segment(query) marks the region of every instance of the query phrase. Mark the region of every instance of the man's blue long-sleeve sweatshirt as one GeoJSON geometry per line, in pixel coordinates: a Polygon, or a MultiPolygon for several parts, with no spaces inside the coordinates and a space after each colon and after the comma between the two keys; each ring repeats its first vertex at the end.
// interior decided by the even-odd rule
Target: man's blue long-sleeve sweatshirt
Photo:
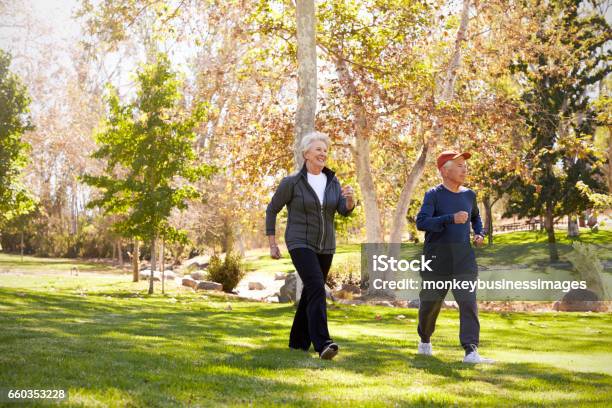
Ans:
{"type": "Polygon", "coordinates": [[[476,194],[473,190],[462,187],[459,192],[453,192],[446,188],[442,183],[426,192],[424,198],[422,206],[417,216],[416,224],[418,229],[425,232],[425,238],[424,253],[427,259],[432,259],[434,273],[446,275],[461,275],[466,274],[473,275],[477,274],[477,267],[474,253],[470,241],[470,227],[472,227],[475,234],[482,234],[483,227],[476,200],[476,194]],[[463,224],[454,224],[454,214],[460,211],[468,212],[468,221],[463,224]]]}

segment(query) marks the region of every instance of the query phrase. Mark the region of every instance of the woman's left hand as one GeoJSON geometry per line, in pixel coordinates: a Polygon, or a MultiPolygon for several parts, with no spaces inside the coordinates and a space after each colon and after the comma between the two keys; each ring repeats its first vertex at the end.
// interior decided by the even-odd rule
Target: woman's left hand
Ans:
{"type": "Polygon", "coordinates": [[[341,192],[342,195],[346,200],[347,209],[351,210],[354,206],[354,192],[352,187],[347,185],[342,187],[341,192]]]}

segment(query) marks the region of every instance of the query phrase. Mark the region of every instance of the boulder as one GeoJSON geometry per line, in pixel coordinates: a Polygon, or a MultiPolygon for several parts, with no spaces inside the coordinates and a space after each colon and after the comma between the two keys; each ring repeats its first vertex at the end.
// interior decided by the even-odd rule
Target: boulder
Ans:
{"type": "MultiPolygon", "coordinates": [[[[176,278],[176,274],[173,271],[169,270],[165,270],[164,273],[164,279],[167,280],[173,280],[176,278]]],[[[150,269],[147,269],[140,271],[139,275],[140,279],[149,279],[151,275],[151,271],[150,269]]],[[[156,281],[161,281],[161,277],[162,277],[161,271],[155,271],[153,275],[153,280],[156,281]]]]}
{"type": "Polygon", "coordinates": [[[559,311],[576,312],[585,312],[590,311],[594,312],[605,311],[606,309],[604,302],[601,302],[596,294],[592,291],[585,289],[572,289],[566,293],[560,301],[556,302],[553,306],[554,309],[559,311]]]}
{"type": "Polygon", "coordinates": [[[168,280],[172,280],[176,279],[176,274],[171,270],[165,270],[164,273],[164,279],[168,280]]]}
{"type": "Polygon", "coordinates": [[[287,274],[285,280],[285,284],[280,288],[278,297],[280,303],[294,302],[296,298],[296,272],[287,274]]]}
{"type": "Polygon", "coordinates": [[[208,290],[221,291],[224,289],[223,288],[222,284],[216,282],[208,281],[200,281],[197,285],[196,289],[201,290],[208,290]]]}
{"type": "Polygon", "coordinates": [[[287,276],[287,274],[283,272],[276,272],[274,276],[274,280],[285,280],[287,276]]]}
{"type": "Polygon", "coordinates": [[[197,288],[198,282],[194,279],[190,277],[184,277],[182,280],[182,285],[185,286],[193,288],[197,288]]]}
{"type": "MultiPolygon", "coordinates": [[[[151,275],[151,270],[147,269],[139,271],[139,278],[145,280],[146,280],[150,279],[151,275]]],[[[161,281],[161,276],[158,270],[157,272],[153,274],[153,281],[161,281]]]]}
{"type": "Polygon", "coordinates": [[[264,290],[265,288],[265,287],[262,283],[258,282],[248,282],[248,289],[251,290],[264,290]]]}
{"type": "Polygon", "coordinates": [[[202,270],[197,270],[199,271],[195,271],[190,274],[192,279],[199,280],[204,280],[206,276],[206,272],[202,270]]]}
{"type": "MultiPolygon", "coordinates": [[[[296,300],[296,273],[294,272],[288,274],[285,280],[285,284],[280,288],[278,297],[280,303],[295,302],[296,300]]],[[[326,297],[329,299],[334,300],[332,293],[332,291],[326,283],[325,287],[326,297]]]]}

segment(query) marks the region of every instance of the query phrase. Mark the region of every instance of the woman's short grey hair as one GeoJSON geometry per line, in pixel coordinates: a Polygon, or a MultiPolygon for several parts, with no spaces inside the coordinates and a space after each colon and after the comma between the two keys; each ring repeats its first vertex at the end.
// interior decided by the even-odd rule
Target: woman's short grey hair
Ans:
{"type": "Polygon", "coordinates": [[[325,143],[327,148],[329,148],[331,141],[327,134],[318,131],[314,131],[306,134],[302,139],[300,143],[300,149],[303,155],[308,151],[313,143],[317,141],[321,141],[325,143]]]}

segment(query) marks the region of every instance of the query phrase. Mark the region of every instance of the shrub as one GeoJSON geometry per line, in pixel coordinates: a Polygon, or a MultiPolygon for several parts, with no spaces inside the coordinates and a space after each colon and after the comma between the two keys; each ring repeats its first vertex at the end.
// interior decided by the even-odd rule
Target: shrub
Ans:
{"type": "Polygon", "coordinates": [[[245,272],[241,255],[237,253],[235,254],[228,252],[222,262],[221,258],[217,255],[213,255],[210,259],[208,269],[208,279],[223,285],[223,290],[229,293],[237,286],[241,279],[245,276],[245,272]]]}

